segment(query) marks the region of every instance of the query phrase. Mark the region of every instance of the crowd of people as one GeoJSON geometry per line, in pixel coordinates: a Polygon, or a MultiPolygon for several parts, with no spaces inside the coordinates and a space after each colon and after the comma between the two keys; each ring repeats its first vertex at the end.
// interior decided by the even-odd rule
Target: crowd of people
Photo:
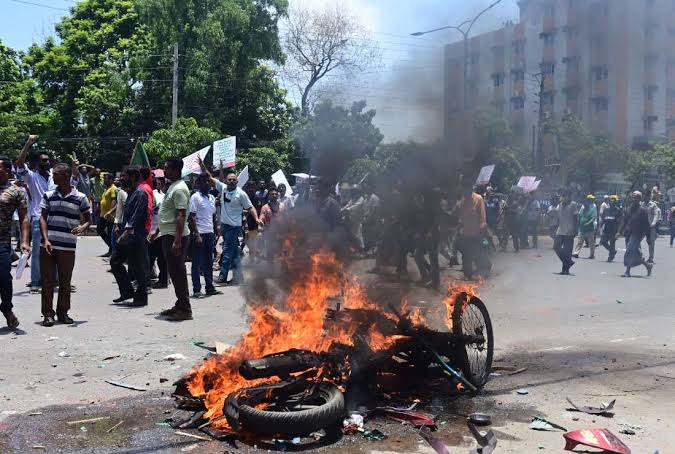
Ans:
{"type": "MultiPolygon", "coordinates": [[[[30,135],[16,162],[0,156],[0,259],[1,309],[11,329],[20,323],[13,312],[11,266],[19,252],[30,256],[30,292],[41,294],[43,326],[74,323],[69,314],[71,295],[76,289],[71,283],[78,237],[94,226],[107,248],[102,258],[108,260],[120,293],[114,303],[131,306],[146,306],[152,290],[174,286],[175,304],[160,314],[170,321],[192,320],[191,299],[210,297],[221,293],[216,287],[243,283],[242,255],[246,252],[249,263],[274,260],[280,249],[273,227],[282,216],[318,217],[326,232],[340,231],[353,257],[375,256],[374,274],[394,270],[395,278],[409,281],[409,256],[417,266],[418,284],[436,288],[440,287],[440,256],[446,259],[449,267],[461,264],[466,279],[488,276],[491,269],[491,254],[497,250],[506,251],[510,239],[515,251],[539,246],[538,237],[545,226],[554,241],[554,249],[562,263],[562,274],[567,275],[586,244],[594,259],[597,239],[608,252],[608,262],[615,259],[617,236],[626,236],[625,276],[630,276],[632,268],[643,265],[650,276],[654,262],[654,245],[662,215],[658,204],[651,200],[660,194],[633,192],[621,204],[618,196],[606,196],[598,207],[592,193],[580,205],[572,200],[569,190],[547,200],[538,200],[535,193],[513,190],[506,196],[488,187],[476,187],[472,175],[462,176],[458,190],[444,192],[437,188],[416,188],[408,198],[406,184],[376,186],[365,178],[359,185],[339,186],[319,178],[303,180],[295,188],[262,180],[240,184],[235,171],[221,167],[215,177],[200,159],[201,174],[183,179],[183,160],[177,156],[166,159],[162,169],[128,166],[116,176],[75,160],[70,165],[54,164],[47,153],[27,154],[38,138],[30,135]],[[649,257],[644,259],[640,245],[647,238],[649,257]],[[190,261],[191,295],[185,262],[190,261]],[[59,287],[55,310],[53,302],[55,287],[59,287]],[[17,237],[16,250],[12,244],[12,236],[17,237]],[[310,207],[311,214],[299,211],[310,207]]],[[[667,217],[671,227],[671,247],[675,236],[675,211],[670,210],[667,217]]]]}

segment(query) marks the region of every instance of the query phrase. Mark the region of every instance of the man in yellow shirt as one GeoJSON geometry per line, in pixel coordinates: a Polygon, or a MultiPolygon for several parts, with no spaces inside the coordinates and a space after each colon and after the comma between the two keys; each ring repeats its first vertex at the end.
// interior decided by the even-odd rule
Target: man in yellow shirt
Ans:
{"type": "Polygon", "coordinates": [[[105,173],[104,178],[104,186],[105,188],[100,201],[100,216],[97,222],[97,234],[101,237],[108,247],[108,252],[100,257],[110,257],[112,253],[111,248],[111,242],[113,226],[113,222],[105,218],[105,214],[111,211],[116,206],[117,188],[114,184],[113,175],[105,173]]]}

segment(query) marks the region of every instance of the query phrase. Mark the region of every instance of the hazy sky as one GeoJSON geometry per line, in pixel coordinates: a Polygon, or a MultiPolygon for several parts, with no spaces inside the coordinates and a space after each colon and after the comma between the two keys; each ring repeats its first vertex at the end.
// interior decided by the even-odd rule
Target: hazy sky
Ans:
{"type": "MultiPolygon", "coordinates": [[[[382,52],[381,66],[341,87],[335,95],[337,100],[347,103],[364,98],[370,106],[378,110],[376,121],[389,141],[438,134],[442,123],[442,74],[441,69],[442,45],[457,40],[457,33],[450,31],[439,32],[419,38],[409,37],[410,33],[462,22],[487,6],[493,0],[290,0],[292,2],[319,8],[324,5],[339,3],[346,6],[371,32],[382,52]]],[[[0,0],[0,38],[5,45],[24,50],[33,42],[41,42],[54,31],[53,26],[77,0],[0,0]]],[[[494,29],[508,19],[517,20],[518,11],[516,0],[504,0],[500,4],[482,18],[475,28],[476,32],[494,29]]]]}

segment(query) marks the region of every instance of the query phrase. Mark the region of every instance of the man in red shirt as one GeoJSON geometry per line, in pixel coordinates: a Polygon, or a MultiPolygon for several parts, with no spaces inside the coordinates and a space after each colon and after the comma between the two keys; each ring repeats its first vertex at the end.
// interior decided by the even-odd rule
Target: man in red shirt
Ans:
{"type": "MultiPolygon", "coordinates": [[[[146,193],[148,199],[147,212],[147,216],[145,228],[145,232],[150,232],[153,207],[153,190],[152,186],[153,180],[153,173],[149,167],[143,167],[140,169],[141,181],[138,186],[141,189],[146,193]]],[[[147,276],[150,276],[151,269],[150,268],[150,261],[148,253],[149,244],[146,244],[145,250],[146,252],[146,256],[145,260],[146,266],[147,276]]],[[[152,293],[152,287],[148,284],[147,290],[148,294],[152,293]]],[[[147,235],[144,241],[148,242],[147,235]]]]}

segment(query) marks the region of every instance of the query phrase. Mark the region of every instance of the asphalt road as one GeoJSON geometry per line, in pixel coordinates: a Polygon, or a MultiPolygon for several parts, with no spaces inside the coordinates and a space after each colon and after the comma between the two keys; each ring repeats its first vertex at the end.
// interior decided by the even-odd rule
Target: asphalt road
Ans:
{"type": "MultiPolygon", "coordinates": [[[[478,409],[492,414],[499,443],[497,452],[563,452],[562,432],[534,432],[526,426],[533,415],[545,417],[570,429],[605,427],[617,434],[637,453],[668,452],[675,443],[673,425],[675,410],[675,309],[672,296],[675,292],[675,280],[668,274],[675,266],[675,249],[670,249],[665,238],[658,241],[654,277],[621,279],[621,263],[605,264],[606,252],[599,250],[595,261],[585,259],[587,248],[569,276],[559,276],[559,263],[546,240],[540,249],[496,255],[494,276],[481,287],[481,296],[489,308],[496,337],[496,366],[528,369],[520,374],[495,376],[481,396],[472,400],[460,399],[429,410],[445,416],[438,434],[454,452],[467,452],[473,444],[461,420],[450,415],[478,409]],[[596,417],[566,411],[568,396],[579,404],[598,404],[616,399],[615,418],[596,417]],[[619,434],[622,422],[643,427],[633,436],[619,434]],[[530,393],[523,396],[514,391],[525,387],[530,393]]],[[[155,424],[171,411],[170,384],[203,359],[203,351],[193,345],[192,340],[234,343],[246,326],[240,289],[225,287],[223,296],[194,302],[194,321],[171,324],[156,317],[159,311],[173,304],[172,289],[155,291],[146,309],[126,309],[110,305],[117,294],[112,275],[105,272],[105,264],[96,256],[104,251],[100,240],[92,237],[80,240],[73,283],[77,286],[70,315],[79,323],[73,326],[41,327],[39,295],[29,295],[21,282],[16,282],[15,310],[22,323],[19,333],[0,328],[1,371],[0,376],[0,452],[33,451],[33,446],[44,446],[47,452],[178,452],[195,449],[199,452],[221,452],[228,448],[215,441],[196,445],[155,424]],[[105,430],[82,431],[63,422],[104,414],[124,421],[123,430],[104,437],[105,430]],[[148,389],[146,393],[110,386],[105,380],[119,381],[148,389]],[[172,362],[163,358],[176,352],[186,357],[172,362]]],[[[383,443],[363,442],[337,448],[335,452],[434,452],[413,433],[389,427],[390,441],[383,443]]],[[[420,291],[415,297],[433,302],[435,295],[420,291]]],[[[100,429],[113,425],[103,421],[100,429]]],[[[244,446],[240,452],[254,451],[244,446]]]]}

